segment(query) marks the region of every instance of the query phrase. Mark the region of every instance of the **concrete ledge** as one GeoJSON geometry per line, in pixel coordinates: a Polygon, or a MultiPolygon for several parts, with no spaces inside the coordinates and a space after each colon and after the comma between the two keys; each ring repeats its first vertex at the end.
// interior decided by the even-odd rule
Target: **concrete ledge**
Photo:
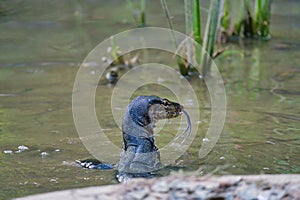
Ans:
{"type": "Polygon", "coordinates": [[[203,177],[193,176],[187,176],[178,174],[166,177],[151,179],[136,179],[125,184],[111,185],[99,187],[93,187],[60,191],[29,196],[15,199],[18,200],[74,200],[94,200],[99,199],[103,200],[120,199],[176,199],[255,199],[261,200],[268,199],[300,199],[300,175],[260,175],[238,176],[207,176],[203,177]]]}

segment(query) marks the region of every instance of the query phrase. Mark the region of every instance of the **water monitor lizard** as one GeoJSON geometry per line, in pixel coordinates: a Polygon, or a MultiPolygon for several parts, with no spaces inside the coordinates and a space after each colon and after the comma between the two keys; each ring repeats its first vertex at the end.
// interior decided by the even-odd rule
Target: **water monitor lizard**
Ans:
{"type": "Polygon", "coordinates": [[[160,155],[158,149],[155,144],[154,132],[155,122],[161,119],[168,119],[177,117],[183,112],[187,115],[188,123],[188,127],[184,133],[190,130],[190,122],[187,113],[183,111],[183,106],[175,102],[170,101],[167,99],[156,96],[139,96],[132,101],[128,106],[123,118],[122,128],[123,136],[122,153],[121,151],[119,164],[115,166],[103,163],[99,161],[92,159],[77,161],[83,167],[95,169],[109,169],[116,168],[118,172],[117,178],[121,183],[131,178],[138,177],[152,177],[152,172],[161,168],[160,155]]]}

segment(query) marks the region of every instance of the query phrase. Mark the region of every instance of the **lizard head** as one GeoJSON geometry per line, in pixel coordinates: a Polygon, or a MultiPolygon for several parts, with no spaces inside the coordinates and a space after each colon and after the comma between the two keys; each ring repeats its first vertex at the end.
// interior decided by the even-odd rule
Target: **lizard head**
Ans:
{"type": "Polygon", "coordinates": [[[183,106],[175,102],[173,102],[167,99],[158,97],[159,96],[140,96],[136,98],[129,104],[128,109],[129,115],[132,120],[137,124],[141,126],[146,126],[154,121],[156,121],[162,119],[167,119],[174,118],[178,116],[182,113],[183,107],[183,106]]]}

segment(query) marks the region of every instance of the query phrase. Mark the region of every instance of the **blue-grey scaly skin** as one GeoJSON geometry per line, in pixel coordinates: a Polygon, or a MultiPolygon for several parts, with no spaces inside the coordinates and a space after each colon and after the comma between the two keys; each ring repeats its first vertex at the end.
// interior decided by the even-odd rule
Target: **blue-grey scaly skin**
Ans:
{"type": "Polygon", "coordinates": [[[124,115],[123,120],[122,128],[123,134],[123,146],[118,167],[119,174],[118,175],[118,180],[122,182],[124,179],[134,177],[150,177],[152,176],[151,172],[159,169],[163,166],[160,161],[160,155],[158,149],[155,145],[155,142],[153,128],[155,121],[162,118],[170,118],[178,116],[181,111],[182,107],[178,104],[161,98],[157,96],[139,96],[130,103],[124,115]],[[173,107],[177,111],[173,113],[170,110],[170,115],[158,116],[154,113],[151,114],[150,107],[158,105],[156,109],[167,112],[169,111],[167,107],[173,107]]]}
{"type": "Polygon", "coordinates": [[[118,168],[119,174],[130,173],[147,173],[155,170],[159,168],[161,164],[160,162],[159,153],[155,144],[153,129],[151,122],[151,120],[148,115],[148,111],[149,105],[154,104],[160,103],[160,98],[155,96],[139,96],[130,103],[125,114],[124,114],[122,127],[123,135],[123,145],[118,168]]]}
{"type": "MultiPolygon", "coordinates": [[[[173,118],[178,116],[183,108],[180,104],[155,96],[139,96],[132,101],[128,106],[123,118],[122,128],[123,136],[123,140],[122,151],[120,155],[120,160],[117,168],[118,172],[117,178],[121,182],[123,182],[130,178],[137,177],[150,177],[152,176],[151,172],[160,169],[162,165],[160,161],[160,157],[159,152],[155,144],[154,134],[153,130],[155,122],[160,119],[173,118]]],[[[113,168],[114,166],[102,163],[95,164],[88,162],[81,161],[80,164],[84,167],[96,169],[106,169],[113,168]]]]}

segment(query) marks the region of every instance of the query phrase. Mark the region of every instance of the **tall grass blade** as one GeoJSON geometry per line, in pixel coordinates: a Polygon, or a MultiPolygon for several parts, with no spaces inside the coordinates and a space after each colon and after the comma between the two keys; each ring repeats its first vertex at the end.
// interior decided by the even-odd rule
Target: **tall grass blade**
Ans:
{"type": "Polygon", "coordinates": [[[224,5],[224,0],[211,0],[210,9],[210,10],[204,36],[203,43],[203,47],[206,51],[206,52],[202,50],[201,57],[201,64],[200,66],[202,70],[202,76],[205,78],[210,71],[211,62],[211,58],[214,52],[214,47],[218,32],[218,28],[220,24],[220,20],[221,18],[224,5]]]}
{"type": "MultiPolygon", "coordinates": [[[[170,15],[169,8],[168,10],[167,4],[165,0],[162,0],[160,1],[165,14],[169,25],[169,27],[171,30],[172,37],[175,48],[178,48],[179,46],[174,33],[173,30],[174,30],[172,21],[170,15]]],[[[186,76],[188,75],[188,71],[187,69],[185,60],[179,56],[176,56],[177,62],[181,75],[186,76]]]]}
{"type": "Polygon", "coordinates": [[[255,8],[256,23],[257,29],[257,34],[261,39],[265,40],[269,40],[270,38],[270,28],[269,30],[270,22],[270,18],[271,4],[272,0],[258,0],[254,2],[256,3],[255,8]]]}
{"type": "Polygon", "coordinates": [[[140,4],[141,2],[140,14],[141,26],[144,27],[146,26],[146,19],[145,12],[146,4],[146,0],[141,0],[140,4]]]}
{"type": "Polygon", "coordinates": [[[245,12],[245,16],[243,23],[243,34],[245,37],[252,38],[255,36],[256,32],[256,27],[253,16],[252,15],[252,10],[251,5],[249,0],[244,0],[245,12]]]}
{"type": "MultiPolygon", "coordinates": [[[[192,20],[192,0],[184,0],[185,14],[185,25],[186,35],[190,37],[192,36],[193,21],[192,20]]],[[[185,43],[185,50],[186,58],[187,62],[186,62],[187,65],[181,68],[183,69],[179,70],[181,71],[182,75],[188,75],[189,68],[189,64],[188,62],[191,62],[192,58],[193,51],[193,47],[190,38],[188,38],[185,43]]]]}
{"type": "Polygon", "coordinates": [[[200,0],[193,0],[193,33],[195,41],[199,44],[202,44],[201,37],[201,26],[200,9],[200,0]]]}
{"type": "MultiPolygon", "coordinates": [[[[201,29],[200,6],[200,0],[193,0],[193,32],[194,40],[200,45],[202,45],[201,29]]],[[[198,45],[195,49],[195,58],[198,65],[200,65],[201,59],[201,48],[198,47],[198,45]]]]}
{"type": "Polygon", "coordinates": [[[173,31],[174,30],[172,21],[171,19],[169,10],[167,4],[165,0],[160,0],[162,7],[168,22],[169,27],[171,30],[173,42],[176,48],[178,47],[178,45],[175,35],[173,31]]]}
{"type": "MultiPolygon", "coordinates": [[[[232,35],[235,36],[239,37],[241,36],[241,32],[244,19],[245,8],[244,1],[240,0],[230,0],[230,3],[229,5],[230,7],[231,20],[234,25],[233,26],[232,35]]],[[[228,1],[229,1],[229,0],[225,0],[228,1]]]]}

